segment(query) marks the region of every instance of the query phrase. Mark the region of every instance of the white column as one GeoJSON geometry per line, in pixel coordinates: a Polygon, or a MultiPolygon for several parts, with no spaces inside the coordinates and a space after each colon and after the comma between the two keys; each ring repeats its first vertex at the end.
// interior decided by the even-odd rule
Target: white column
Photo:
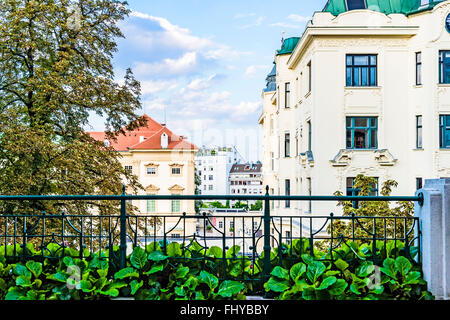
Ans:
{"type": "Polygon", "coordinates": [[[422,189],[417,191],[417,195],[422,194],[424,199],[423,207],[417,202],[415,206],[415,216],[420,218],[420,222],[422,234],[421,240],[422,262],[424,275],[424,279],[428,282],[429,290],[435,295],[437,299],[450,299],[450,179],[437,179],[435,180],[426,180],[425,185],[422,189]]]}

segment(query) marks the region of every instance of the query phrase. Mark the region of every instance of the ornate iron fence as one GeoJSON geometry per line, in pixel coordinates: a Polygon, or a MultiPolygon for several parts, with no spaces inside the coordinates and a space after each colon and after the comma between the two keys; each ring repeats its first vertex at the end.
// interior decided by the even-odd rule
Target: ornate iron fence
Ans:
{"type": "Polygon", "coordinates": [[[415,217],[377,217],[345,216],[321,216],[309,215],[275,216],[271,215],[270,201],[417,201],[421,204],[423,199],[420,195],[416,197],[328,196],[271,196],[267,193],[262,196],[144,195],[133,196],[124,194],[113,196],[0,196],[0,201],[51,200],[83,201],[92,200],[119,201],[120,215],[71,215],[63,212],[59,215],[49,215],[44,212],[40,215],[0,215],[0,254],[10,259],[49,258],[60,258],[65,255],[65,248],[76,249],[80,258],[94,252],[102,251],[114,270],[126,267],[126,257],[135,246],[157,246],[166,254],[170,242],[178,242],[182,251],[179,259],[196,259],[206,264],[210,257],[206,253],[211,247],[220,248],[223,266],[221,270],[223,279],[227,277],[225,270],[228,261],[242,261],[241,267],[246,269],[245,275],[241,280],[267,280],[273,267],[285,263],[295,262],[304,253],[314,254],[315,250],[322,250],[325,254],[324,259],[337,260],[344,250],[338,250],[348,248],[353,251],[352,242],[366,243],[366,258],[377,261],[379,251],[396,249],[400,245],[406,254],[411,254],[414,248],[419,264],[421,259],[420,236],[420,221],[415,217]],[[141,215],[128,215],[126,202],[131,200],[263,200],[264,208],[260,214],[255,213],[210,215],[206,213],[201,214],[141,215]],[[56,244],[56,251],[52,251],[48,244],[56,244]]]}

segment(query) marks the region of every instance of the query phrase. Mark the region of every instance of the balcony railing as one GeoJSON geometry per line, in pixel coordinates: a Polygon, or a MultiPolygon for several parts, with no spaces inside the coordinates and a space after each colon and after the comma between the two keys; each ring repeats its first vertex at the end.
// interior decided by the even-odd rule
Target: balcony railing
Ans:
{"type": "MultiPolygon", "coordinates": [[[[220,248],[222,261],[225,267],[228,260],[243,261],[242,269],[250,264],[241,280],[267,280],[274,265],[281,265],[285,260],[294,259],[304,253],[313,254],[318,246],[330,253],[327,258],[337,261],[336,250],[355,241],[368,244],[372,250],[369,259],[376,260],[378,250],[387,248],[389,242],[401,243],[406,254],[410,254],[412,246],[418,250],[418,263],[421,256],[420,239],[421,235],[419,219],[414,217],[339,216],[332,214],[324,216],[310,215],[293,215],[287,216],[271,215],[271,201],[411,201],[423,204],[423,196],[393,196],[389,197],[373,196],[270,196],[266,187],[266,194],[261,196],[201,195],[126,195],[125,191],[120,195],[7,196],[0,196],[0,201],[44,201],[48,200],[75,201],[101,200],[106,201],[117,201],[118,215],[98,215],[94,214],[78,215],[63,212],[58,215],[49,215],[44,212],[38,215],[0,215],[0,254],[10,259],[27,260],[32,256],[36,259],[36,252],[31,254],[31,243],[42,258],[61,258],[65,253],[64,247],[78,250],[80,258],[89,253],[105,250],[111,268],[120,269],[126,267],[126,259],[133,247],[140,246],[147,248],[150,246],[159,247],[165,254],[170,242],[178,242],[182,251],[181,259],[196,259],[207,263],[208,259],[206,252],[212,247],[220,248]],[[263,212],[259,214],[251,213],[182,214],[158,215],[127,214],[126,202],[130,200],[210,200],[263,201],[263,212]],[[60,252],[53,252],[47,248],[50,243],[57,244],[60,252]],[[194,257],[186,252],[192,252],[194,248],[203,255],[194,257]],[[337,227],[344,225],[347,231],[339,234],[337,227]],[[231,249],[236,254],[229,254],[231,249]]],[[[223,279],[227,276],[224,270],[223,279]]]]}

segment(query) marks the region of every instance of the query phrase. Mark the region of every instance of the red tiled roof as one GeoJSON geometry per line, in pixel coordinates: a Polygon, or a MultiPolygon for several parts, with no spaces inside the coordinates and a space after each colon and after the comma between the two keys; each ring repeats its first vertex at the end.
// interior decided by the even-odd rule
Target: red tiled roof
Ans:
{"type": "MultiPolygon", "coordinates": [[[[194,150],[198,149],[196,146],[185,140],[180,136],[176,135],[170,131],[167,127],[163,126],[145,114],[142,116],[147,119],[147,126],[130,131],[125,130],[126,134],[125,135],[121,134],[117,137],[117,141],[110,141],[111,146],[117,151],[142,150],[149,150],[162,149],[161,144],[161,136],[164,132],[167,134],[169,143],[167,149],[171,150],[175,149],[190,150],[194,150]]],[[[93,139],[104,142],[106,135],[104,132],[87,132],[93,139]]]]}

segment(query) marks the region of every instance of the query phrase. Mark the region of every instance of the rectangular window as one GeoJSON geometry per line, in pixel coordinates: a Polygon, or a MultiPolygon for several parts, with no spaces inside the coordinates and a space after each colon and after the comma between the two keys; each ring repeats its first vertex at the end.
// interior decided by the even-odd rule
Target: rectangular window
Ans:
{"type": "Polygon", "coordinates": [[[311,121],[309,121],[307,122],[308,134],[308,142],[307,151],[312,151],[312,126],[311,121]]]}
{"type": "Polygon", "coordinates": [[[352,87],[369,86],[377,86],[377,55],[371,55],[351,54],[346,56],[346,86],[352,87]]]}
{"type": "Polygon", "coordinates": [[[307,64],[308,74],[308,93],[311,92],[312,88],[312,63],[311,61],[307,64]]]}
{"type": "Polygon", "coordinates": [[[285,157],[290,157],[290,133],[285,133],[285,157]]]}
{"type": "Polygon", "coordinates": [[[274,152],[271,152],[271,170],[274,171],[275,167],[275,159],[274,152]]]}
{"type": "Polygon", "coordinates": [[[290,84],[289,82],[285,84],[285,108],[290,108],[290,84]]]}
{"type": "Polygon", "coordinates": [[[181,168],[177,167],[173,168],[172,169],[172,175],[180,175],[181,173],[181,168]]]}
{"type": "Polygon", "coordinates": [[[209,175],[209,181],[213,181],[214,179],[213,175],[209,175]]]}
{"type": "Polygon", "coordinates": [[[378,143],[377,139],[378,123],[378,119],[375,117],[346,117],[346,138],[347,142],[346,145],[347,149],[376,149],[378,143]]]}
{"type": "MultiPolygon", "coordinates": [[[[311,178],[307,178],[307,191],[309,196],[313,195],[312,194],[312,182],[311,178]]],[[[310,199],[308,202],[308,212],[311,213],[312,211],[312,202],[310,199]]]]}
{"type": "Polygon", "coordinates": [[[209,191],[213,191],[213,185],[209,185],[209,191]]]}
{"type": "Polygon", "coordinates": [[[422,57],[421,52],[417,52],[416,55],[416,85],[422,85],[422,57]]]}
{"type": "MultiPolygon", "coordinates": [[[[351,177],[347,178],[347,188],[346,192],[347,196],[358,196],[361,190],[360,188],[355,188],[354,185],[355,178],[354,177],[351,177]]],[[[377,196],[378,194],[378,178],[375,178],[377,182],[376,183],[370,190],[369,196],[377,196]]],[[[353,208],[358,208],[359,206],[359,202],[357,201],[353,201],[353,208]]]]}
{"type": "Polygon", "coordinates": [[[172,200],[171,205],[172,214],[173,213],[179,213],[181,210],[181,204],[180,200],[172,200]]]}
{"type": "Polygon", "coordinates": [[[171,238],[174,239],[180,239],[181,237],[181,235],[179,234],[171,234],[171,238]]]}
{"type": "Polygon", "coordinates": [[[156,200],[147,200],[147,213],[155,213],[156,211],[156,200]]]}
{"type": "MultiPolygon", "coordinates": [[[[290,181],[291,180],[287,179],[285,181],[285,194],[286,196],[290,196],[290,181]]],[[[286,208],[290,208],[290,200],[286,200],[285,205],[286,208]]]]}
{"type": "Polygon", "coordinates": [[[416,178],[416,188],[417,190],[422,189],[423,185],[423,178],[416,178]]]}
{"type": "Polygon", "coordinates": [[[440,148],[446,149],[450,149],[450,115],[441,115],[440,118],[440,148]]]}
{"type": "Polygon", "coordinates": [[[219,229],[222,229],[223,227],[223,221],[219,221],[218,224],[219,229]]]}
{"type": "Polygon", "coordinates": [[[367,8],[365,0],[346,0],[347,10],[354,10],[361,9],[365,9],[367,8]]]}
{"type": "Polygon", "coordinates": [[[147,174],[150,175],[156,175],[156,168],[154,167],[150,167],[148,168],[147,169],[147,174]]]}
{"type": "Polygon", "coordinates": [[[439,51],[439,83],[442,84],[449,84],[450,82],[450,51],[439,51]]]}
{"type": "Polygon", "coordinates": [[[422,149],[423,147],[423,145],[422,140],[423,142],[422,135],[422,116],[416,116],[416,148],[418,149],[422,149]]]}
{"type": "Polygon", "coordinates": [[[125,166],[124,168],[127,173],[132,174],[133,172],[133,167],[131,166],[125,166]]]}

